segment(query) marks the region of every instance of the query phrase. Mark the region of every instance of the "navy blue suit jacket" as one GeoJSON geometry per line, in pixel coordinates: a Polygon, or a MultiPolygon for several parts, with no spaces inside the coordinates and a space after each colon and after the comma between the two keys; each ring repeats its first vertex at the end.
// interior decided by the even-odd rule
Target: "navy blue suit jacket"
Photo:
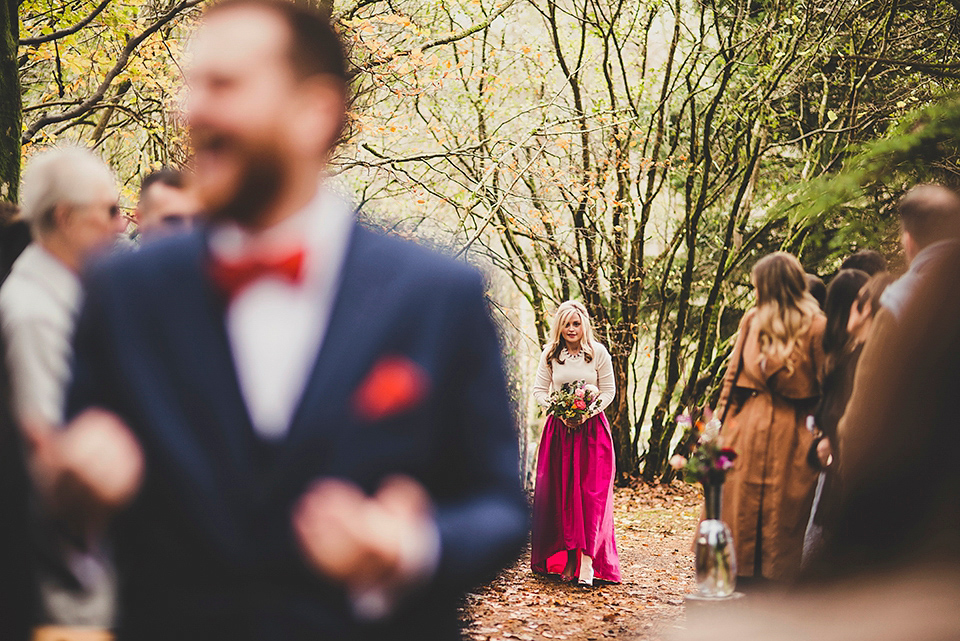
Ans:
{"type": "Polygon", "coordinates": [[[110,259],[89,273],[85,305],[76,330],[74,380],[67,398],[69,416],[94,405],[114,411],[132,428],[146,454],[146,478],[140,494],[114,523],[116,556],[121,582],[121,639],[248,639],[457,638],[456,606],[463,593],[514,559],[526,537],[527,509],[517,470],[517,440],[509,406],[497,337],[484,301],[481,277],[473,269],[424,249],[356,226],[352,234],[328,331],[285,440],[269,445],[256,436],[240,391],[225,328],[225,302],[207,277],[207,241],[204,231],[144,247],[140,252],[110,259]],[[340,477],[373,492],[387,475],[408,474],[424,485],[434,500],[441,541],[441,561],[432,582],[411,595],[389,620],[373,625],[355,621],[342,590],[308,568],[299,554],[292,531],[290,509],[317,477],[340,477]],[[372,421],[359,416],[351,400],[377,363],[392,354],[415,362],[429,378],[428,395],[414,407],[372,421]]]}

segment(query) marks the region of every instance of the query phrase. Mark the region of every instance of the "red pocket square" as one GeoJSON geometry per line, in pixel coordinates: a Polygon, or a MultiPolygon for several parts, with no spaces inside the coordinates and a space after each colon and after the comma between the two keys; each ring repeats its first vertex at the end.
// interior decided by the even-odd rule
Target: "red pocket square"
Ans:
{"type": "Polygon", "coordinates": [[[387,356],[378,361],[353,395],[353,409],[360,418],[369,421],[375,421],[411,409],[426,397],[429,387],[429,378],[421,367],[405,356],[387,356]]]}

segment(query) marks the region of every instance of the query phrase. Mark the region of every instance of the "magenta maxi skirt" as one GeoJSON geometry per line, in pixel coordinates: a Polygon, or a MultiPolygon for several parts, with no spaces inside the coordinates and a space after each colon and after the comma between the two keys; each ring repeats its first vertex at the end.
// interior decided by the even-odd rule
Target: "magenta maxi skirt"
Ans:
{"type": "Polygon", "coordinates": [[[621,578],[613,524],[613,487],[615,464],[609,425],[604,414],[600,413],[571,431],[560,420],[550,415],[547,419],[539,445],[531,540],[531,565],[534,572],[545,574],[561,574],[566,564],[568,549],[575,549],[592,557],[595,578],[611,582],[619,582],[621,578]]]}

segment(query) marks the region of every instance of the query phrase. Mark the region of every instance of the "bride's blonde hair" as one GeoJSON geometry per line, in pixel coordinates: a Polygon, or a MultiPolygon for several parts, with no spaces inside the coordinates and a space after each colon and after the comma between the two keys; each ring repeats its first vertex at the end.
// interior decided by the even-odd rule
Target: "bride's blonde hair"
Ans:
{"type": "Polygon", "coordinates": [[[589,316],[583,304],[574,300],[569,300],[562,303],[556,311],[551,328],[550,337],[546,350],[549,355],[547,362],[556,361],[562,365],[561,354],[566,344],[562,334],[563,328],[573,316],[578,315],[581,321],[582,333],[580,348],[584,356],[585,362],[591,362],[594,356],[593,343],[593,335],[589,316]]]}
{"type": "Polygon", "coordinates": [[[757,295],[757,310],[754,319],[758,326],[761,357],[761,365],[771,362],[784,364],[789,372],[794,371],[790,357],[800,342],[800,338],[809,328],[820,309],[818,303],[808,291],[802,267],[796,257],[783,251],[768,255],[757,262],[753,268],[751,276],[757,295]]]}

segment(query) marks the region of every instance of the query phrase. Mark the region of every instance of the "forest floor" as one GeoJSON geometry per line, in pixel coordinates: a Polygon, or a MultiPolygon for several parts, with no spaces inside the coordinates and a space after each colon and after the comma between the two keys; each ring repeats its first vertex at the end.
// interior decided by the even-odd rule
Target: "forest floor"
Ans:
{"type": "Polygon", "coordinates": [[[590,589],[533,574],[529,566],[529,551],[512,567],[501,573],[495,580],[468,596],[462,613],[466,638],[475,641],[538,641],[542,640],[597,641],[611,638],[633,641],[659,641],[665,632],[682,623],[685,595],[695,590],[691,544],[701,505],[699,489],[675,481],[669,486],[640,484],[615,490],[615,524],[622,579],[621,584],[600,584],[590,589]]]}

